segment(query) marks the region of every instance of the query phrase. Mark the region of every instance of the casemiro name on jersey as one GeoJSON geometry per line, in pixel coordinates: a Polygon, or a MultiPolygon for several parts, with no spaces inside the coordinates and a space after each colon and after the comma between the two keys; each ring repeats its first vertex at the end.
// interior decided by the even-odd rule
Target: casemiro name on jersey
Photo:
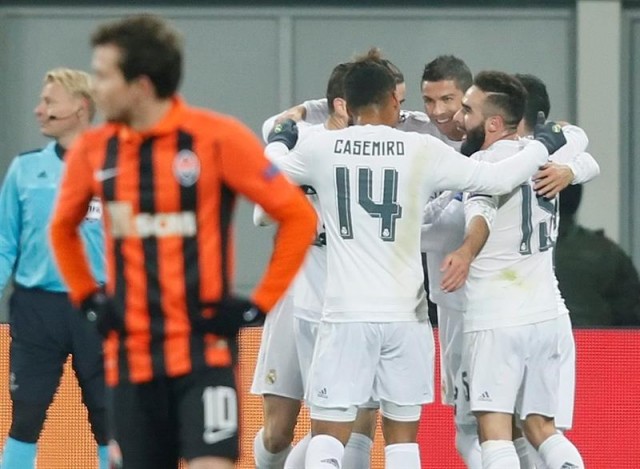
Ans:
{"type": "Polygon", "coordinates": [[[377,141],[361,140],[337,139],[334,146],[334,153],[357,156],[405,156],[405,151],[404,142],[400,141],[377,141]]]}

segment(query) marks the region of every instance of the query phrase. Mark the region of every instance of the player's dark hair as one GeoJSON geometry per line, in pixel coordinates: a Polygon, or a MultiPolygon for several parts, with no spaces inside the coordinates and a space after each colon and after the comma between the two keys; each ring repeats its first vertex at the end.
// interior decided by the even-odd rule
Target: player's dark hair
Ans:
{"type": "Polygon", "coordinates": [[[389,69],[378,61],[366,59],[361,61],[357,61],[353,63],[345,78],[345,96],[350,113],[362,107],[373,105],[383,105],[391,93],[395,91],[396,83],[393,75],[389,69]]]}
{"type": "Polygon", "coordinates": [[[539,78],[530,74],[516,74],[515,76],[523,85],[527,92],[527,99],[523,118],[527,130],[532,132],[536,124],[538,112],[543,111],[545,116],[549,117],[550,107],[550,99],[544,82],[539,78]]]}
{"type": "Polygon", "coordinates": [[[504,121],[505,127],[514,129],[515,130],[523,116],[526,102],[527,94],[526,90],[519,80],[512,75],[503,72],[495,71],[484,71],[477,74],[473,83],[476,87],[487,94],[487,98],[483,107],[483,114],[486,118],[492,115],[500,115],[504,121]]]}
{"type": "Polygon", "coordinates": [[[437,81],[450,80],[454,82],[456,87],[464,93],[472,84],[473,78],[471,71],[464,61],[452,55],[441,55],[425,65],[422,77],[422,81],[437,82],[437,81]]]}
{"type": "Polygon", "coordinates": [[[101,25],[91,36],[91,43],[92,47],[113,44],[121,51],[120,67],[125,79],[129,82],[141,76],[147,76],[154,85],[157,97],[164,98],[172,96],[177,90],[182,74],[182,41],[179,33],[160,18],[153,15],[146,14],[132,16],[119,20],[101,25]]]}
{"type": "Polygon", "coordinates": [[[382,50],[376,47],[371,47],[365,54],[358,56],[354,60],[354,62],[369,60],[372,60],[379,63],[389,69],[393,76],[396,84],[404,83],[405,79],[403,74],[399,68],[389,60],[383,57],[382,50]]]}
{"type": "Polygon", "coordinates": [[[345,99],[345,78],[350,67],[351,63],[340,63],[333,70],[328,81],[326,95],[329,110],[332,114],[334,110],[333,100],[336,98],[341,98],[345,99]]]}

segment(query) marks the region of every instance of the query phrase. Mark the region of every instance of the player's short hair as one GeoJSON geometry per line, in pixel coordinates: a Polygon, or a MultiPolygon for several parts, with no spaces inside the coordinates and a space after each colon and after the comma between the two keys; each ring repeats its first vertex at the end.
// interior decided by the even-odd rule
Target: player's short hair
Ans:
{"type": "Polygon", "coordinates": [[[333,69],[327,84],[326,95],[329,110],[332,114],[334,110],[333,100],[336,98],[341,98],[345,99],[345,78],[350,66],[350,63],[340,63],[333,69]]]}
{"type": "Polygon", "coordinates": [[[92,85],[90,75],[84,71],[61,67],[46,71],[43,81],[44,84],[53,83],[60,84],[70,95],[87,100],[89,115],[89,120],[93,119],[96,111],[96,107],[92,92],[92,85]]]}
{"type": "Polygon", "coordinates": [[[516,74],[515,76],[523,85],[527,92],[527,99],[523,119],[527,130],[532,131],[536,124],[538,112],[542,110],[547,118],[549,116],[550,108],[550,100],[545,83],[539,78],[530,74],[516,74]]]}
{"type": "Polygon", "coordinates": [[[130,17],[101,25],[93,34],[91,38],[92,47],[111,44],[116,46],[121,53],[120,67],[125,79],[129,82],[141,76],[147,76],[154,85],[156,94],[160,98],[168,98],[176,92],[182,75],[183,51],[181,34],[158,16],[143,14],[130,17]]]}
{"type": "Polygon", "coordinates": [[[383,57],[381,49],[376,47],[371,47],[365,54],[358,56],[354,59],[354,62],[362,61],[367,60],[372,60],[378,62],[389,69],[393,76],[396,84],[405,83],[405,78],[403,74],[399,68],[389,60],[383,57]]]}
{"type": "Polygon", "coordinates": [[[483,109],[483,114],[486,118],[492,115],[500,115],[504,122],[505,126],[515,129],[522,119],[526,103],[527,94],[526,90],[520,81],[512,75],[503,72],[495,71],[484,71],[477,74],[472,84],[482,91],[487,94],[486,100],[483,109]]]}
{"type": "Polygon", "coordinates": [[[422,81],[434,82],[448,80],[453,81],[458,89],[464,93],[472,84],[473,80],[473,76],[469,68],[464,61],[452,55],[441,55],[425,65],[422,77],[422,81]]]}
{"type": "Polygon", "coordinates": [[[379,61],[368,59],[353,62],[345,78],[345,95],[349,111],[352,112],[363,107],[373,105],[383,105],[386,101],[391,93],[395,92],[396,84],[395,79],[391,71],[379,61]]]}

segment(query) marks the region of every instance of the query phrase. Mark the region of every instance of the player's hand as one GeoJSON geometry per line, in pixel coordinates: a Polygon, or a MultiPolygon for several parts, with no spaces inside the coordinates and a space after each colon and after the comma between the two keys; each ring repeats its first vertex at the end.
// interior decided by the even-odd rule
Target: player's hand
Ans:
{"type": "Polygon", "coordinates": [[[304,105],[300,104],[289,109],[282,113],[275,119],[275,124],[280,123],[288,119],[291,119],[297,122],[303,121],[306,117],[306,109],[304,105]]]}
{"type": "Polygon", "coordinates": [[[563,133],[560,125],[552,121],[546,122],[544,112],[540,111],[537,118],[537,123],[534,128],[534,140],[536,140],[543,144],[547,149],[550,155],[556,152],[561,147],[566,144],[566,139],[563,133]]]}
{"type": "Polygon", "coordinates": [[[122,317],[117,312],[111,299],[102,291],[96,291],[81,302],[80,310],[88,321],[95,324],[98,331],[104,338],[112,331],[122,331],[124,327],[124,322],[122,317]]]}
{"type": "Polygon", "coordinates": [[[217,302],[202,304],[203,308],[208,309],[212,309],[213,313],[211,317],[202,317],[198,322],[197,327],[207,332],[226,337],[235,337],[241,328],[247,326],[256,326],[261,325],[267,315],[249,300],[245,298],[233,296],[228,296],[217,302]]]}
{"type": "Polygon", "coordinates": [[[534,189],[539,196],[543,196],[550,199],[554,198],[558,193],[571,184],[574,178],[574,173],[568,165],[549,162],[540,168],[540,169],[534,176],[534,189]]]}
{"type": "Polygon", "coordinates": [[[454,292],[464,285],[468,276],[470,265],[474,257],[461,248],[447,255],[443,261],[440,269],[442,273],[442,277],[440,287],[445,293],[454,292]]]}
{"type": "Polygon", "coordinates": [[[284,143],[290,151],[295,145],[298,139],[298,130],[296,122],[291,119],[288,119],[276,124],[269,134],[267,139],[268,143],[279,142],[284,143]]]}

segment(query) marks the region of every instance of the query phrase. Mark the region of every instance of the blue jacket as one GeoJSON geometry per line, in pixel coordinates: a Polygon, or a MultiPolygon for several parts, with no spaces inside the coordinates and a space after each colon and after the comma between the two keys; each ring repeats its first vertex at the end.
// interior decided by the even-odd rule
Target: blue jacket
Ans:
{"type": "MultiPolygon", "coordinates": [[[[27,287],[34,287],[54,292],[66,292],[67,288],[58,271],[50,247],[48,227],[59,190],[61,178],[64,170],[64,149],[53,141],[42,149],[24,153],[16,157],[10,165],[0,192],[0,296],[13,273],[17,284],[27,287]]],[[[105,268],[103,228],[101,219],[102,209],[99,199],[95,199],[91,203],[87,216],[81,227],[86,252],[90,260],[96,282],[105,283],[105,268]]]]}

